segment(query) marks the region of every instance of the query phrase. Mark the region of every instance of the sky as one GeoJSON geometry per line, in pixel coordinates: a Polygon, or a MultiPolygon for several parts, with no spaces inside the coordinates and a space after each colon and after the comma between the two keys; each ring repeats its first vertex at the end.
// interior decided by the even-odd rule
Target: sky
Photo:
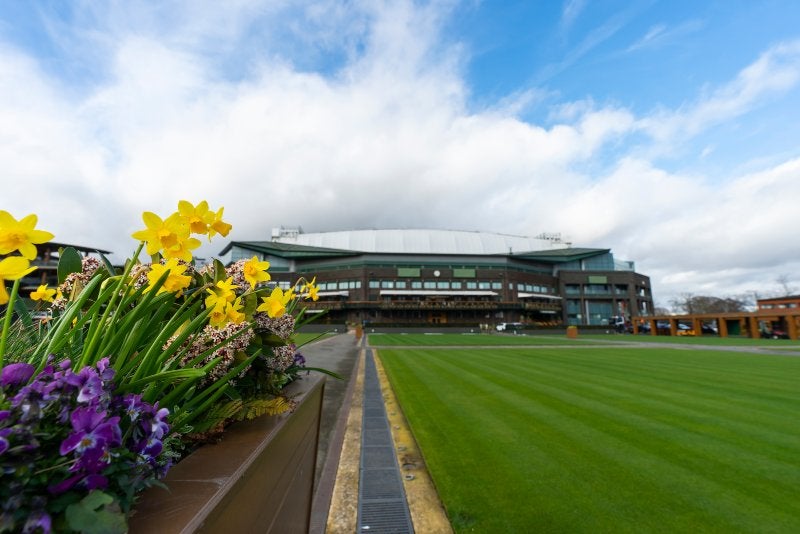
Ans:
{"type": "MultiPolygon", "coordinates": [[[[138,245],[129,234],[144,227],[142,211],[168,216],[182,199],[223,207],[233,240],[266,240],[275,226],[299,226],[309,232],[375,228],[439,228],[532,236],[559,232],[575,246],[611,248],[617,259],[635,260],[637,271],[650,276],[657,306],[686,294],[720,296],[780,294],[785,286],[800,293],[800,3],[793,0],[640,0],[488,1],[273,0],[51,1],[0,3],[0,207],[18,218],[33,212],[58,241],[109,250],[122,262],[138,245]]],[[[216,256],[229,241],[218,238],[200,248],[200,256],[216,256]]]]}

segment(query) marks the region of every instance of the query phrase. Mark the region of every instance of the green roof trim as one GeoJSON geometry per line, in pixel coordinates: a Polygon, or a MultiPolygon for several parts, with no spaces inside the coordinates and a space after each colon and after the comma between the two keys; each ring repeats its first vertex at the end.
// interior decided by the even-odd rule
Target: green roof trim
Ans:
{"type": "Polygon", "coordinates": [[[231,241],[219,254],[223,255],[230,251],[233,247],[237,247],[263,254],[271,255],[283,258],[313,258],[358,256],[364,253],[352,251],[283,243],[271,241],[231,241]]]}
{"type": "MultiPolygon", "coordinates": [[[[256,253],[275,256],[288,259],[314,259],[355,257],[360,256],[370,256],[374,254],[368,252],[318,247],[270,241],[231,241],[219,254],[224,255],[234,247],[250,250],[256,253]]],[[[480,255],[484,257],[515,258],[553,264],[570,262],[610,253],[610,249],[578,248],[565,248],[561,249],[505,254],[494,254],[480,255]]],[[[402,256],[460,256],[457,254],[427,254],[405,253],[393,253],[389,255],[402,256]]]]}

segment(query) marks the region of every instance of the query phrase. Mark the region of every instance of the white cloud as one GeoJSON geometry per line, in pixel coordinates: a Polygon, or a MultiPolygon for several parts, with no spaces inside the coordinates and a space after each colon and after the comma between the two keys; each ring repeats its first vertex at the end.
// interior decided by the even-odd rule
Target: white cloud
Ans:
{"type": "MultiPolygon", "coordinates": [[[[653,277],[657,297],[695,287],[719,294],[791,271],[800,261],[789,245],[800,238],[793,199],[800,198],[800,159],[729,180],[664,170],[640,148],[642,131],[667,144],[747,112],[767,96],[796,86],[798,45],[790,43],[773,48],[728,84],[685,108],[642,117],[622,107],[586,101],[558,103],[546,127],[518,119],[516,112],[541,94],[535,90],[482,110],[470,110],[463,48],[445,43],[438,32],[451,7],[417,6],[411,2],[355,3],[317,2],[298,12],[280,4],[200,5],[141,13],[126,4],[113,4],[124,13],[95,12],[88,23],[92,42],[102,44],[103,75],[77,95],[25,53],[6,46],[0,50],[0,166],[4,171],[4,207],[17,215],[39,213],[42,227],[55,233],[58,240],[111,249],[122,256],[135,246],[129,233],[141,227],[141,210],[167,215],[181,198],[224,206],[236,240],[265,239],[274,225],[300,225],[311,231],[366,227],[429,227],[475,229],[531,235],[544,231],[563,231],[579,246],[607,246],[653,277]],[[300,67],[273,35],[284,15],[320,31],[303,37],[310,54],[344,50],[341,66],[328,73],[300,67]],[[245,41],[263,47],[246,50],[248,66],[228,78],[220,62],[245,41]],[[636,135],[639,149],[627,144],[636,135]]],[[[224,242],[203,247],[205,256],[219,252],[224,242]]]]}
{"type": "Polygon", "coordinates": [[[669,44],[676,43],[685,38],[686,35],[701,30],[704,24],[701,20],[691,19],[675,26],[668,26],[664,24],[658,24],[651,26],[645,34],[626,49],[626,52],[630,52],[639,51],[643,49],[663,46],[669,44]]]}
{"type": "Polygon", "coordinates": [[[584,9],[586,4],[586,0],[566,0],[562,9],[561,24],[563,28],[569,28],[579,16],[584,9]]]}
{"type": "Polygon", "coordinates": [[[666,110],[642,119],[639,126],[659,142],[668,144],[683,141],[724,122],[738,117],[765,103],[769,98],[796,87],[800,78],[800,40],[777,45],[766,51],[753,63],[742,69],[734,80],[689,105],[677,110],[666,110]]]}

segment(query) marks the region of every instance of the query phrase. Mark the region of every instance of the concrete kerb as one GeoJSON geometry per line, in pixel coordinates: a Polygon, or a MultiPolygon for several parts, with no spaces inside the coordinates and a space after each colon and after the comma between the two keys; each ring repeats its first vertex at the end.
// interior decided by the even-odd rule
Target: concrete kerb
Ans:
{"type": "Polygon", "coordinates": [[[355,532],[357,527],[361,442],[363,387],[365,351],[361,348],[359,356],[351,401],[348,414],[338,467],[327,520],[326,532],[332,534],[344,533],[351,534],[355,532]]]}
{"type": "Polygon", "coordinates": [[[373,353],[397,459],[415,533],[451,534],[453,531],[432,480],[428,472],[422,455],[389,382],[377,352],[373,348],[373,353]]]}

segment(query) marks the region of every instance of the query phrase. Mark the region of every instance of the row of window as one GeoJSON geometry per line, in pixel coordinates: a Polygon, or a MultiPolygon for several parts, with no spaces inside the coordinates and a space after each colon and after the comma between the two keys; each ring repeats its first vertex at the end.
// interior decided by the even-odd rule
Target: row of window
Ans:
{"type": "MultiPolygon", "coordinates": [[[[443,280],[429,281],[415,280],[411,281],[397,280],[370,280],[368,287],[372,289],[408,289],[451,290],[502,290],[502,283],[498,281],[447,281],[443,280]]],[[[360,280],[348,280],[344,281],[320,282],[316,285],[320,291],[328,291],[358,289],[362,287],[360,280]]],[[[508,289],[512,290],[516,287],[517,291],[535,293],[551,293],[555,290],[548,286],[520,283],[514,284],[508,283],[508,289]]],[[[287,289],[291,286],[289,282],[280,282],[279,286],[283,289],[287,289]]]]}
{"type": "Polygon", "coordinates": [[[456,281],[446,281],[442,280],[436,281],[423,281],[415,280],[410,282],[399,280],[369,280],[369,288],[374,289],[398,289],[459,290],[463,289],[472,290],[498,290],[502,289],[502,282],[477,281],[470,281],[466,282],[456,281]]]}
{"type": "Polygon", "coordinates": [[[327,282],[321,282],[317,284],[318,290],[325,290],[329,291],[334,290],[338,290],[361,289],[361,280],[347,280],[349,281],[327,282]]]}
{"type": "Polygon", "coordinates": [[[567,284],[565,287],[565,294],[581,294],[581,287],[583,287],[583,293],[589,295],[604,295],[611,294],[612,290],[612,287],[615,294],[627,294],[628,290],[628,284],[622,284],[612,285],[606,284],[587,284],[582,286],[579,284],[567,284]]]}
{"type": "Polygon", "coordinates": [[[796,308],[798,307],[798,303],[785,303],[787,304],[781,303],[783,304],[772,305],[774,304],[761,304],[760,307],[762,309],[776,309],[796,308]]]}
{"type": "MultiPolygon", "coordinates": [[[[496,281],[449,281],[445,280],[427,281],[414,280],[409,282],[401,280],[369,280],[369,288],[374,289],[427,289],[432,290],[436,289],[441,290],[502,290],[502,282],[496,281]]],[[[525,291],[533,293],[550,293],[555,290],[547,286],[517,283],[515,288],[519,291],[525,291]]],[[[516,284],[508,283],[508,289],[513,290],[516,284]]]]}

